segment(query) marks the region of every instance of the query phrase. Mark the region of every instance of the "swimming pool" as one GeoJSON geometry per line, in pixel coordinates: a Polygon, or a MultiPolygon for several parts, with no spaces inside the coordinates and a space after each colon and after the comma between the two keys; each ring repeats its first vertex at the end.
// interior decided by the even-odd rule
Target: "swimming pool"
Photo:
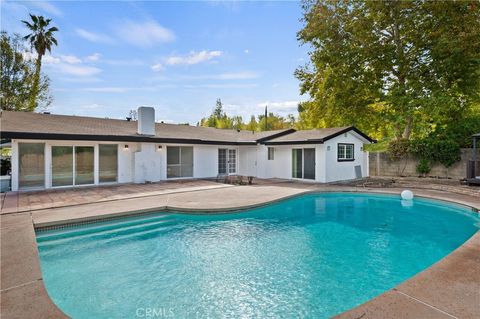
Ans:
{"type": "Polygon", "coordinates": [[[37,237],[43,277],[50,297],[65,313],[74,318],[133,318],[137,317],[176,318],[281,318],[303,317],[308,318],[327,318],[371,299],[431,265],[458,247],[478,230],[479,216],[463,207],[448,203],[416,198],[412,203],[402,202],[398,196],[349,193],[325,193],[304,195],[266,206],[233,214],[197,215],[174,213],[157,213],[59,230],[38,232],[37,237]]]}

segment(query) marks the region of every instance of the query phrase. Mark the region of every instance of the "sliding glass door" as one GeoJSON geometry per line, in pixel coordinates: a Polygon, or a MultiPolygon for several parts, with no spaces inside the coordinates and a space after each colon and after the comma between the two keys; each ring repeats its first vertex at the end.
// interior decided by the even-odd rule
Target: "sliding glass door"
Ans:
{"type": "Polygon", "coordinates": [[[304,165],[303,170],[304,174],[303,178],[306,179],[310,179],[314,180],[315,178],[315,149],[313,148],[308,148],[304,149],[304,165]]]}
{"type": "Polygon", "coordinates": [[[73,185],[73,146],[52,146],[52,187],[63,186],[68,186],[73,185]]]}
{"type": "Polygon", "coordinates": [[[79,185],[94,184],[94,147],[88,146],[75,146],[75,185],[79,185]]]}
{"type": "Polygon", "coordinates": [[[52,146],[52,187],[94,184],[94,146],[52,146]]]}
{"type": "Polygon", "coordinates": [[[303,178],[303,150],[301,149],[292,149],[292,177],[295,178],[303,178]]]}
{"type": "Polygon", "coordinates": [[[45,163],[44,159],[45,145],[44,143],[18,143],[19,153],[18,161],[19,167],[19,186],[21,189],[36,188],[43,188],[45,185],[45,163]]]}
{"type": "Polygon", "coordinates": [[[193,147],[167,146],[167,178],[178,178],[193,177],[193,147]]]}
{"type": "Polygon", "coordinates": [[[118,144],[99,144],[99,183],[112,183],[117,181],[118,165],[118,144]]]}
{"type": "Polygon", "coordinates": [[[315,148],[306,148],[304,149],[292,149],[292,177],[302,179],[310,179],[315,180],[315,148]]]}

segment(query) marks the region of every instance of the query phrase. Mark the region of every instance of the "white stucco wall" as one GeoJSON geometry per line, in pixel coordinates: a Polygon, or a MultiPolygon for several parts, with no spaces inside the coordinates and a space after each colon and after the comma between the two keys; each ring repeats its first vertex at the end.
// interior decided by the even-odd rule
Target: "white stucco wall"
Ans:
{"type": "Polygon", "coordinates": [[[161,172],[162,168],[161,161],[163,147],[162,149],[157,149],[157,144],[153,143],[138,143],[141,144],[137,148],[133,154],[134,176],[134,183],[157,182],[161,180],[161,172]]]}
{"type": "Polygon", "coordinates": [[[238,149],[238,174],[245,176],[257,176],[257,146],[240,146],[238,149]]]}
{"type": "Polygon", "coordinates": [[[147,181],[155,182],[167,179],[166,175],[167,165],[167,146],[193,146],[193,178],[209,178],[218,176],[218,148],[237,149],[237,174],[247,176],[255,176],[261,178],[271,178],[292,179],[292,148],[315,148],[315,182],[329,182],[356,178],[354,166],[360,165],[363,177],[368,176],[368,153],[363,152],[363,143],[367,141],[352,131],[327,141],[323,144],[277,145],[273,146],[275,151],[273,160],[268,160],[268,145],[244,146],[202,145],[168,144],[117,142],[91,141],[72,141],[12,140],[12,190],[18,190],[18,143],[45,143],[45,188],[51,188],[51,147],[55,145],[80,146],[94,146],[95,169],[94,174],[95,184],[99,184],[98,164],[99,154],[99,144],[118,144],[118,166],[117,183],[143,183],[147,181]],[[338,162],[337,157],[337,143],[354,143],[354,161],[338,162]]]}
{"type": "Polygon", "coordinates": [[[325,142],[324,146],[326,147],[326,177],[325,182],[330,182],[342,180],[356,179],[354,166],[360,165],[362,169],[362,177],[368,176],[368,160],[364,157],[368,157],[368,153],[363,152],[363,139],[352,131],[336,137],[325,142]],[[354,144],[354,161],[348,161],[342,162],[337,160],[337,143],[345,143],[354,144]]]}
{"type": "Polygon", "coordinates": [[[194,178],[203,178],[214,177],[218,175],[218,150],[219,146],[209,145],[195,145],[194,148],[194,178]]]}
{"type": "Polygon", "coordinates": [[[134,176],[134,155],[136,151],[139,147],[139,144],[135,143],[121,143],[118,147],[118,183],[128,183],[133,182],[134,176]],[[124,147],[128,144],[128,149],[124,147]]]}
{"type": "Polygon", "coordinates": [[[259,146],[258,151],[258,177],[265,178],[271,178],[292,179],[292,149],[311,148],[315,149],[315,181],[320,182],[324,182],[325,170],[325,159],[323,150],[324,146],[320,144],[312,144],[302,145],[278,145],[264,146],[266,145],[259,146]],[[268,160],[268,147],[274,147],[274,160],[268,160]]]}

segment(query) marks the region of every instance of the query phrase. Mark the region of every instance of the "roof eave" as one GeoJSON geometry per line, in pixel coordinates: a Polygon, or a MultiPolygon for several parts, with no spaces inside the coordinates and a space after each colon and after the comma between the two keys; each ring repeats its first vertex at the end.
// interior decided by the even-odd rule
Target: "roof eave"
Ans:
{"type": "Polygon", "coordinates": [[[308,140],[302,140],[282,141],[277,141],[265,142],[262,144],[269,145],[283,145],[310,144],[323,144],[325,140],[321,139],[310,139],[308,140]]]}
{"type": "Polygon", "coordinates": [[[133,136],[127,135],[128,136],[116,135],[100,135],[78,134],[39,133],[25,132],[19,132],[1,131],[2,138],[19,139],[46,140],[94,141],[102,141],[125,142],[139,142],[162,143],[194,144],[219,145],[256,145],[256,141],[248,141],[246,142],[232,141],[204,140],[200,139],[178,138],[166,138],[137,135],[133,136]]]}

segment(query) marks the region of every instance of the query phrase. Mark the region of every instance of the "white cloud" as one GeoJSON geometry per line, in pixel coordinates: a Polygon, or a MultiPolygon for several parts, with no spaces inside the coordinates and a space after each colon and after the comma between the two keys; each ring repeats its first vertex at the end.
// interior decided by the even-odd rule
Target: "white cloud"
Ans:
{"type": "Polygon", "coordinates": [[[91,42],[97,43],[101,43],[110,44],[114,43],[114,40],[110,37],[104,34],[91,32],[81,28],[77,28],[75,31],[77,35],[91,42]]]}
{"type": "Polygon", "coordinates": [[[101,56],[101,54],[99,53],[95,53],[91,55],[90,55],[85,58],[86,61],[94,62],[99,60],[101,56]]]}
{"type": "Polygon", "coordinates": [[[47,13],[58,16],[62,16],[63,14],[63,12],[58,8],[54,5],[46,1],[34,1],[30,2],[27,2],[27,4],[37,8],[47,13]]]}
{"type": "Polygon", "coordinates": [[[247,50],[246,48],[244,51],[245,54],[248,54],[249,52],[248,48],[247,50]]]}
{"type": "Polygon", "coordinates": [[[92,76],[100,73],[102,70],[96,67],[80,65],[75,65],[64,63],[61,63],[54,65],[54,69],[59,72],[65,74],[77,76],[83,76],[87,77],[88,76],[92,76]]]}
{"type": "Polygon", "coordinates": [[[153,69],[151,70],[157,71],[161,71],[165,69],[163,65],[160,63],[156,63],[158,64],[154,64],[151,68],[153,69]]]}
{"type": "Polygon", "coordinates": [[[175,40],[175,36],[173,32],[157,23],[156,21],[152,20],[144,22],[135,22],[128,20],[122,22],[116,29],[117,36],[122,39],[126,42],[136,46],[143,47],[149,47],[157,44],[174,41],[175,40]]]}
{"type": "MultiPolygon", "coordinates": [[[[53,56],[49,54],[45,54],[42,59],[42,63],[47,67],[56,72],[64,74],[69,75],[84,77],[91,77],[100,73],[102,70],[96,67],[85,65],[83,60],[73,55],[67,55],[53,56]]],[[[33,53],[28,51],[23,53],[25,59],[35,59],[36,55],[33,53]]]]}
{"type": "Polygon", "coordinates": [[[141,66],[145,65],[145,62],[139,59],[103,59],[102,62],[110,65],[121,66],[141,66]]]}
{"type": "Polygon", "coordinates": [[[61,55],[60,58],[63,61],[69,64],[78,64],[82,62],[83,61],[79,58],[73,55],[61,55]]]}
{"type": "Polygon", "coordinates": [[[214,51],[203,50],[199,52],[191,51],[188,55],[180,56],[171,56],[166,59],[165,62],[168,65],[192,65],[208,61],[220,56],[224,53],[218,50],[214,51]]]}
{"type": "Polygon", "coordinates": [[[242,71],[244,72],[240,72],[222,73],[218,74],[196,75],[185,75],[179,76],[180,79],[187,80],[238,80],[255,79],[260,77],[260,74],[250,71],[242,71]]]}

